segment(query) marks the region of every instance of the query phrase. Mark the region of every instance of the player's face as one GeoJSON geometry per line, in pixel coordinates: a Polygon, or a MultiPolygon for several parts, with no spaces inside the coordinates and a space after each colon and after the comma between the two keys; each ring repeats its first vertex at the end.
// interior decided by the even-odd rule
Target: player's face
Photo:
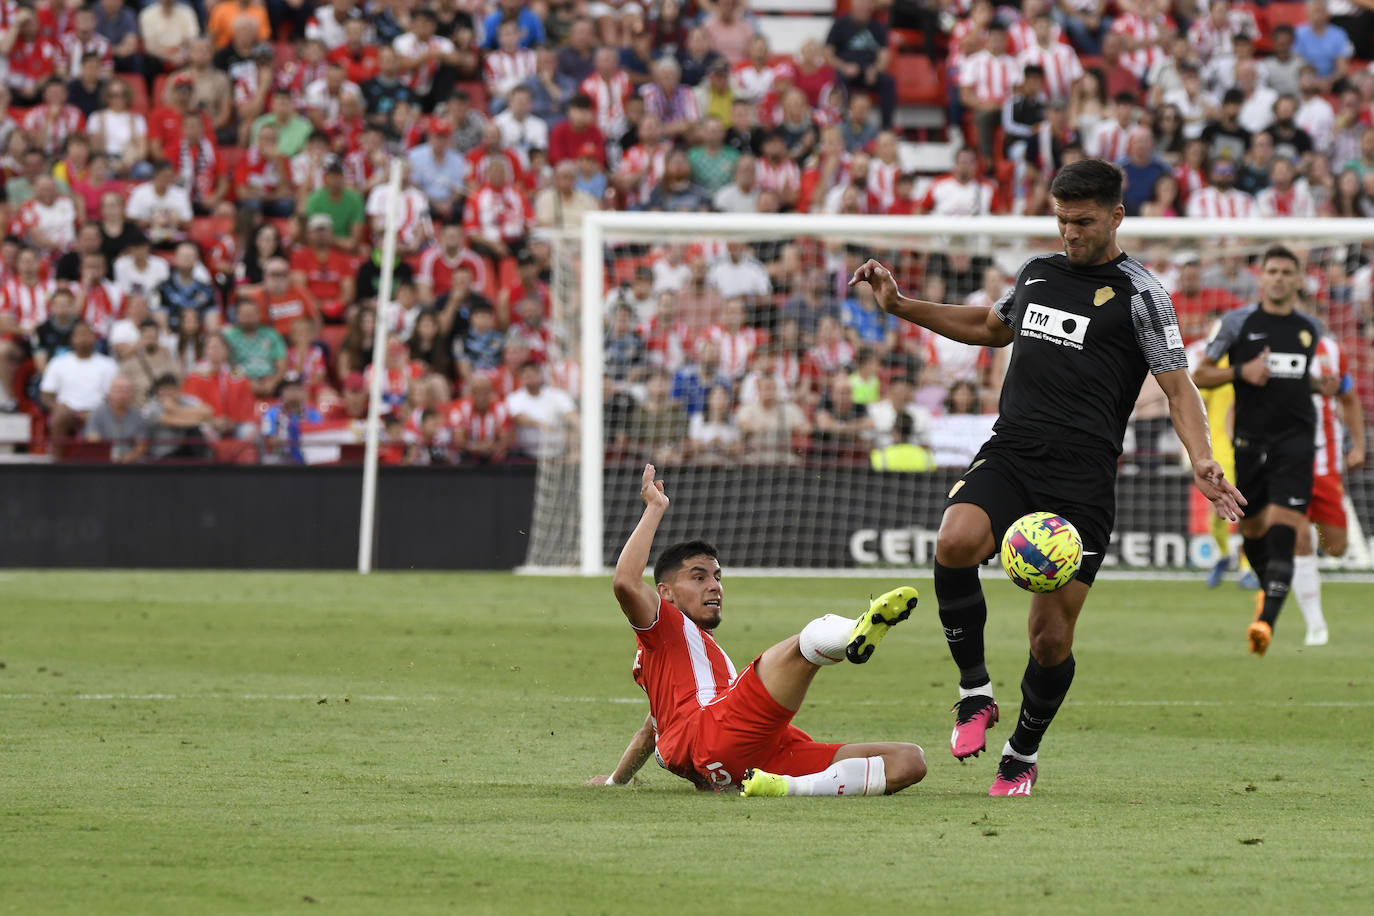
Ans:
{"type": "Polygon", "coordinates": [[[1286,258],[1272,257],[1262,265],[1260,280],[1262,291],[1266,301],[1275,304],[1288,304],[1296,294],[1302,280],[1296,265],[1286,258]]]}
{"type": "Polygon", "coordinates": [[[1067,258],[1073,267],[1088,267],[1104,263],[1114,256],[1114,234],[1124,215],[1124,207],[1120,204],[1110,208],[1091,200],[1079,201],[1061,201],[1055,198],[1054,207],[1058,228],[1067,258]]]}
{"type": "Polygon", "coordinates": [[[699,555],[686,559],[682,568],[671,581],[660,586],[664,597],[673,604],[702,629],[712,630],[720,624],[723,600],[720,565],[715,558],[705,555],[699,555]]]}

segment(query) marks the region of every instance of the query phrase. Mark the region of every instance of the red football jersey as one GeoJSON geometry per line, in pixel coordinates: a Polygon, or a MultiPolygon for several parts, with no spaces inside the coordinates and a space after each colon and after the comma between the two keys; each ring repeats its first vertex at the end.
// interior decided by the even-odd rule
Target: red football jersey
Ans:
{"type": "Polygon", "coordinates": [[[657,617],[649,628],[635,631],[638,646],[633,669],[634,678],[648,696],[659,756],[676,773],[675,764],[691,771],[691,763],[684,745],[687,738],[686,728],[692,713],[723,695],[736,676],[735,666],[710,634],[699,627],[670,602],[660,599],[657,617]]]}

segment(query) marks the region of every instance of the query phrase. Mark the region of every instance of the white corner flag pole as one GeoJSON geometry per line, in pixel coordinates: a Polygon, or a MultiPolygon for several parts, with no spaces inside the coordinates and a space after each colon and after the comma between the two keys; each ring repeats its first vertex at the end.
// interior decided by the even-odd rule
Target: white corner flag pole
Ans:
{"type": "Polygon", "coordinates": [[[382,399],[385,373],[385,356],[390,314],[397,230],[397,206],[401,190],[402,162],[393,157],[387,186],[381,267],[376,311],[367,423],[358,555],[358,573],[365,574],[371,573],[373,561],[376,496],[382,399]]]}

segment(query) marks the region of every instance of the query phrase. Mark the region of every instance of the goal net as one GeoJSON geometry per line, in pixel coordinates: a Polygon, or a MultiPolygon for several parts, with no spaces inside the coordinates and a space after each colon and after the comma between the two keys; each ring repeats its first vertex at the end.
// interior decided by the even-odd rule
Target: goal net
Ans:
{"type": "MultiPolygon", "coordinates": [[[[613,562],[643,508],[636,495],[644,463],[654,462],[673,502],[657,542],[703,537],[715,543],[729,568],[833,573],[880,568],[929,568],[945,498],[992,429],[1009,352],[954,343],[882,314],[867,288],[845,285],[853,270],[870,256],[892,267],[905,295],[936,301],[990,303],[1002,294],[1027,256],[1059,249],[1055,226],[1049,219],[630,213],[589,215],[580,233],[552,236],[553,324],[562,341],[562,357],[546,374],[577,397],[577,428],[541,438],[527,571],[603,573],[613,562]]],[[[1258,256],[1275,242],[1293,248],[1305,265],[1303,308],[1318,317],[1341,350],[1367,415],[1374,406],[1374,374],[1366,332],[1374,259],[1374,228],[1365,220],[1212,221],[1127,219],[1118,235],[1123,249],[1149,267],[1174,297],[1183,335],[1195,362],[1218,314],[1258,298],[1258,256]]],[[[1208,505],[1196,492],[1161,389],[1147,378],[1129,427],[1119,464],[1116,527],[1104,568],[1145,571],[1209,569],[1219,556],[1208,505]]],[[[1357,470],[1346,476],[1350,550],[1327,567],[1374,569],[1374,474],[1357,470]]],[[[1227,427],[1225,392],[1210,401],[1216,430],[1227,427]]]]}

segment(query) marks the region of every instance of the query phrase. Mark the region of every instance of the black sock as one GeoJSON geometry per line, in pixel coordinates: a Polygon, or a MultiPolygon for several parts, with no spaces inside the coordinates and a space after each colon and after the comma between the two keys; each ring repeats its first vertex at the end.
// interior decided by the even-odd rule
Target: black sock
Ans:
{"type": "Polygon", "coordinates": [[[1243,545],[1244,553],[1257,577],[1262,583],[1269,556],[1269,551],[1265,536],[1258,538],[1243,537],[1243,545]]]}
{"type": "Polygon", "coordinates": [[[1017,753],[1028,756],[1036,753],[1044,733],[1061,705],[1073,679],[1075,667],[1074,657],[1071,653],[1062,663],[1051,667],[1041,666],[1031,655],[1022,682],[1023,700],[1016,727],[1009,740],[1013,750],[1017,753]]]}
{"type": "Polygon", "coordinates": [[[1264,591],[1264,600],[1259,619],[1273,627],[1289,591],[1294,571],[1294,554],[1297,531],[1291,525],[1275,524],[1270,527],[1265,537],[1265,548],[1269,556],[1261,580],[1264,591]]]}
{"type": "Polygon", "coordinates": [[[979,578],[979,567],[951,568],[943,566],[937,560],[934,565],[934,581],[939,613],[951,655],[960,669],[960,687],[967,689],[982,686],[991,682],[985,665],[983,632],[987,617],[987,609],[979,578]]]}

